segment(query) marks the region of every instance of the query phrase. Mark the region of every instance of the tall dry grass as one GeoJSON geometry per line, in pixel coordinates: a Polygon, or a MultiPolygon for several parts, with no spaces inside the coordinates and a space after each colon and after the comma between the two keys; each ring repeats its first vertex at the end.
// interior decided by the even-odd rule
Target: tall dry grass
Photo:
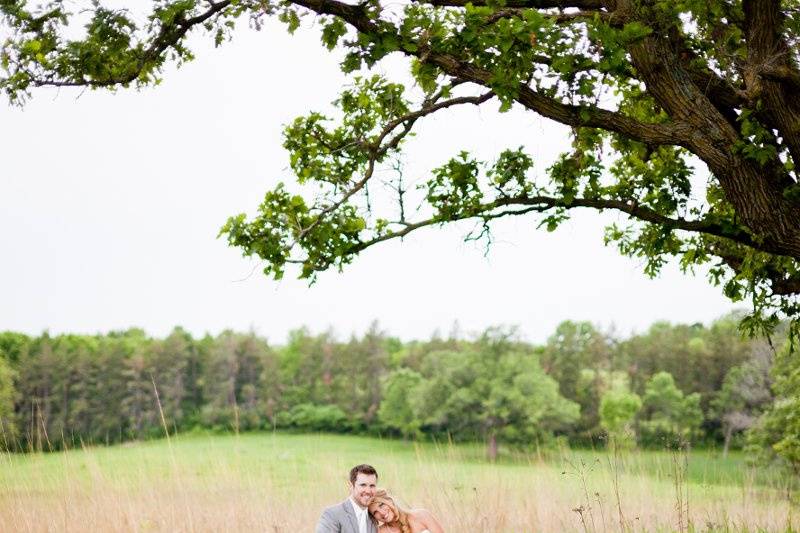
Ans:
{"type": "Polygon", "coordinates": [[[798,527],[797,509],[779,483],[762,485],[751,480],[731,485],[689,482],[682,456],[665,462],[662,474],[653,474],[625,456],[574,454],[567,451],[549,458],[533,455],[493,465],[480,460],[471,448],[450,445],[427,446],[353,437],[278,435],[263,434],[222,437],[193,437],[107,448],[93,448],[46,454],[0,456],[0,531],[5,532],[293,532],[312,531],[321,508],[346,498],[346,472],[357,462],[370,462],[380,469],[380,482],[412,507],[423,506],[434,512],[448,532],[490,532],[577,531],[595,533],[618,531],[782,531],[798,527]]]}

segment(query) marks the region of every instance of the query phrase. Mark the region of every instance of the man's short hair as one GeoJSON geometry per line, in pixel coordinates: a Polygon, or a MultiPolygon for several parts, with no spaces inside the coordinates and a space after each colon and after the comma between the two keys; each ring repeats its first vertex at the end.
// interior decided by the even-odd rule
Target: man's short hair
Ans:
{"type": "Polygon", "coordinates": [[[367,475],[374,475],[378,479],[378,474],[374,467],[370,465],[366,464],[355,465],[351,470],[349,476],[350,480],[350,484],[354,485],[358,475],[360,473],[367,475]]]}

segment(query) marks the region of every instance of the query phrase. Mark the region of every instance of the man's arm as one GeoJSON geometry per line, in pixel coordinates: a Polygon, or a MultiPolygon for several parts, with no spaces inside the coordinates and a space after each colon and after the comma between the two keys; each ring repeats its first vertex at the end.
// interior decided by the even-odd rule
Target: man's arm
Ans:
{"type": "Polygon", "coordinates": [[[319,520],[314,533],[341,533],[341,528],[339,522],[335,519],[332,507],[324,510],[319,520]]]}

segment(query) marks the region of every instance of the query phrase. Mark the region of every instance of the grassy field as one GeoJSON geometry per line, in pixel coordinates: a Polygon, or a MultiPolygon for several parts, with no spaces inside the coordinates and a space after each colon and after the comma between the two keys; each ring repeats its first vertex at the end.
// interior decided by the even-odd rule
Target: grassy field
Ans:
{"type": "Polygon", "coordinates": [[[187,436],[165,440],[43,454],[0,456],[0,532],[93,531],[179,532],[234,531],[289,532],[312,531],[321,508],[346,497],[346,473],[354,463],[371,462],[380,472],[380,482],[412,507],[425,506],[437,515],[449,533],[482,532],[581,531],[595,533],[615,531],[788,531],[800,527],[800,509],[787,488],[787,480],[774,471],[749,468],[741,454],[732,454],[724,460],[710,452],[692,452],[688,457],[662,452],[634,452],[615,458],[606,452],[564,451],[510,456],[495,464],[485,463],[480,446],[421,444],[357,437],[322,435],[292,435],[279,433],[230,436],[187,436]]]}

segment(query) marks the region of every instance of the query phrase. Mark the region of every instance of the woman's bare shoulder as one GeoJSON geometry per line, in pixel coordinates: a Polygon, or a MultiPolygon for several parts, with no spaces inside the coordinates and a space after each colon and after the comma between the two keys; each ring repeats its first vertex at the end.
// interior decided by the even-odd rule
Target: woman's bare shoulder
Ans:
{"type": "Polygon", "coordinates": [[[377,531],[379,532],[377,533],[401,533],[401,531],[398,527],[391,526],[384,524],[379,527],[377,531]]]}

